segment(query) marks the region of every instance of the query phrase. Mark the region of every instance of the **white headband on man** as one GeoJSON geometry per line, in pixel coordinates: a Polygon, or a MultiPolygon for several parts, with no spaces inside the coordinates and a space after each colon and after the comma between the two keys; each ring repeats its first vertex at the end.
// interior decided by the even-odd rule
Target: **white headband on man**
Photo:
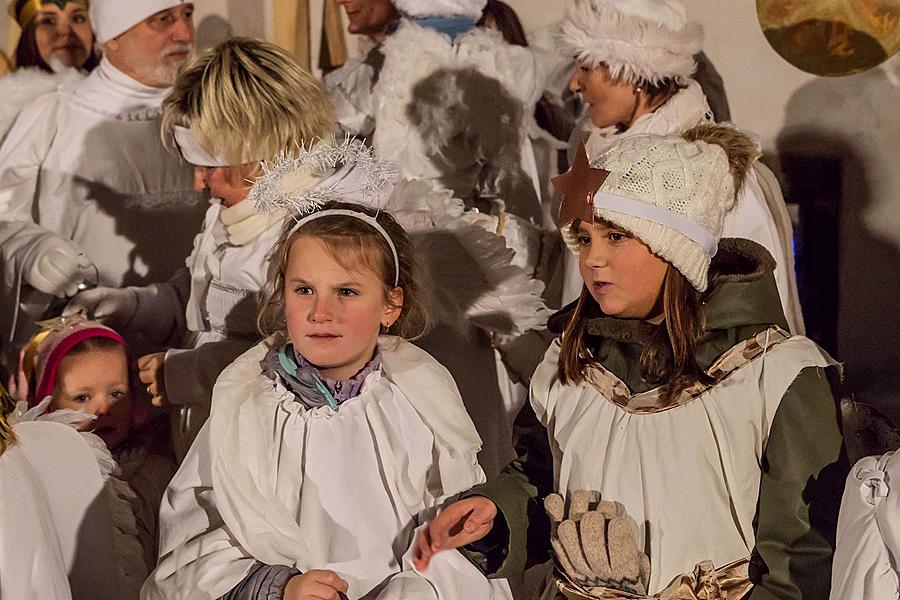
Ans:
{"type": "Polygon", "coordinates": [[[327,209],[310,214],[298,220],[291,230],[291,235],[304,225],[310,222],[324,217],[333,216],[346,216],[358,219],[373,227],[386,241],[391,251],[394,263],[395,270],[394,287],[396,288],[399,284],[399,279],[400,269],[398,252],[394,243],[385,229],[379,224],[375,218],[367,214],[361,212],[345,209],[327,209]]]}

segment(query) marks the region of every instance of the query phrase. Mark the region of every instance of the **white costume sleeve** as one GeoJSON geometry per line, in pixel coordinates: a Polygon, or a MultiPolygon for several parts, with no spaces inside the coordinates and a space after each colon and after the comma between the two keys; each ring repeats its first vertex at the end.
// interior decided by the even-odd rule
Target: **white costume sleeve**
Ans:
{"type": "Polygon", "coordinates": [[[243,550],[227,529],[217,509],[217,500],[212,485],[209,450],[209,424],[201,429],[197,439],[166,491],[160,509],[160,540],[158,565],[141,589],[141,600],[192,600],[215,600],[229,591],[245,577],[255,560],[243,550]]]}
{"type": "Polygon", "coordinates": [[[762,165],[757,164],[749,172],[743,188],[733,209],[725,215],[722,237],[730,237],[750,239],[765,247],[776,261],[775,277],[783,307],[791,332],[797,334],[803,334],[803,325],[802,316],[799,311],[799,302],[793,268],[794,264],[792,240],[792,231],[789,218],[782,218],[786,213],[783,198],[773,198],[769,198],[772,194],[771,184],[764,174],[770,172],[762,165]],[[773,210],[778,210],[778,215],[773,214],[773,210]],[[767,184],[764,191],[763,183],[767,184]]]}
{"type": "MultiPolygon", "coordinates": [[[[394,576],[378,596],[376,600],[456,600],[460,599],[483,600],[512,600],[512,596],[506,580],[489,580],[471,563],[455,550],[437,553],[431,560],[427,569],[423,573],[416,570],[412,563],[413,548],[411,547],[402,560],[403,571],[394,576]]],[[[424,525],[416,530],[413,540],[424,527],[424,525]]]]}
{"type": "Polygon", "coordinates": [[[895,600],[900,598],[900,582],[896,568],[900,541],[900,490],[891,489],[894,476],[900,479],[900,461],[892,452],[880,457],[867,457],[856,463],[848,477],[842,500],[837,532],[837,541],[832,570],[831,600],[895,600]]]}

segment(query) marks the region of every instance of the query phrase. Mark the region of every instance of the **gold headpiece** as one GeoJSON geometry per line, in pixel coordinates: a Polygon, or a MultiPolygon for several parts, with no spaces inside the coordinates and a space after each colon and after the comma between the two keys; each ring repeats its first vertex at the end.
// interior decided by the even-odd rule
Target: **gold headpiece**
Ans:
{"type": "Polygon", "coordinates": [[[44,4],[53,4],[64,10],[66,5],[71,2],[82,6],[86,9],[89,8],[89,0],[26,0],[17,11],[16,6],[17,0],[11,0],[9,7],[9,15],[16,20],[22,29],[25,29],[35,18],[44,4]]]}

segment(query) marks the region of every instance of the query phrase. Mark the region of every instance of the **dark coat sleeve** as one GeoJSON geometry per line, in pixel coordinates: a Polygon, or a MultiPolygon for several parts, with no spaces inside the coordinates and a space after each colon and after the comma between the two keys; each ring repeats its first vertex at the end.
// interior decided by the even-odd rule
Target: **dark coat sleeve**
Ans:
{"type": "Polygon", "coordinates": [[[756,545],[751,557],[750,576],[755,585],[749,598],[753,600],[819,600],[829,596],[837,520],[843,485],[850,468],[842,438],[839,407],[833,395],[825,370],[818,368],[807,368],[802,371],[788,389],[775,414],[761,464],[762,473],[755,525],[756,545]]]}

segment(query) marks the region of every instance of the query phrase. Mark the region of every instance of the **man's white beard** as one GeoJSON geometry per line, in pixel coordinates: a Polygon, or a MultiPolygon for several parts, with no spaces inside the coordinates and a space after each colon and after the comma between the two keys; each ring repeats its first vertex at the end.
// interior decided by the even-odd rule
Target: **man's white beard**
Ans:
{"type": "Polygon", "coordinates": [[[152,64],[139,64],[135,65],[135,78],[147,82],[168,87],[174,83],[178,70],[182,63],[173,63],[165,60],[166,57],[172,54],[184,52],[188,52],[188,59],[193,49],[192,45],[178,44],[170,46],[163,50],[159,58],[152,64]]]}

